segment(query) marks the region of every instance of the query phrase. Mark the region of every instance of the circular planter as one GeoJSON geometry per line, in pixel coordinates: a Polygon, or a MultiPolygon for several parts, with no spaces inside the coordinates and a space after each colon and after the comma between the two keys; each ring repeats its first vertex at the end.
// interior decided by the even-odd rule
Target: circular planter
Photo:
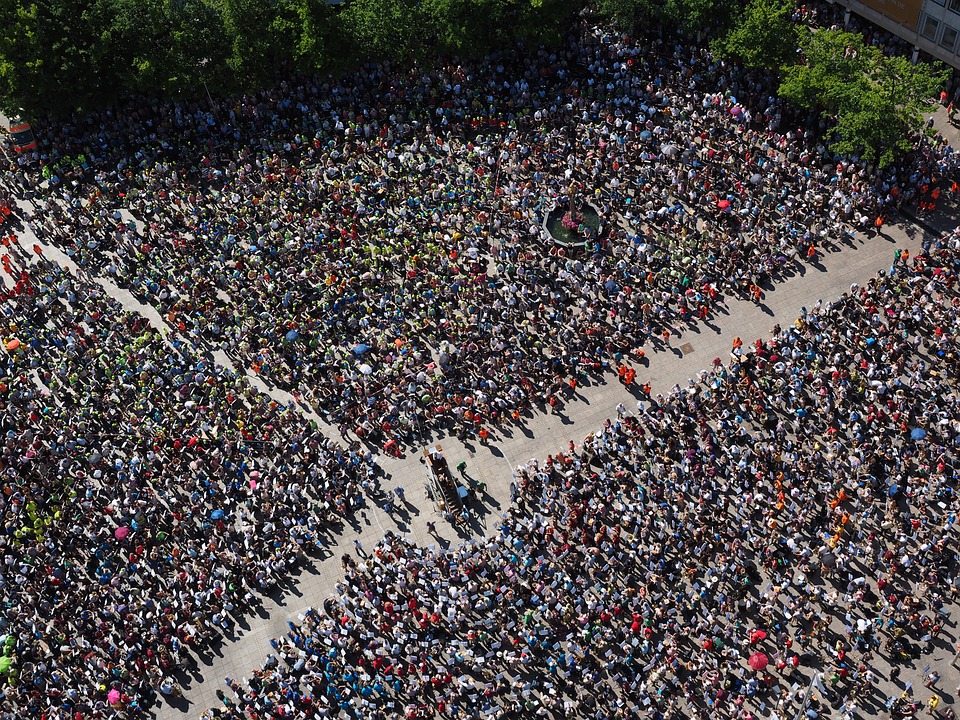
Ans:
{"type": "Polygon", "coordinates": [[[569,210],[569,205],[557,203],[546,215],[543,222],[543,232],[546,239],[558,246],[569,249],[582,248],[587,241],[599,238],[603,230],[602,222],[599,213],[594,205],[586,201],[580,201],[577,206],[577,211],[582,217],[582,225],[586,232],[565,227],[562,222],[564,216],[569,210]]]}

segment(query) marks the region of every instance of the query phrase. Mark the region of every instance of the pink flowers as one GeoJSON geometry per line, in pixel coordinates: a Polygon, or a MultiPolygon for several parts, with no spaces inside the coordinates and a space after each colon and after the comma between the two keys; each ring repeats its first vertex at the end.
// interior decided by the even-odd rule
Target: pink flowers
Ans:
{"type": "Polygon", "coordinates": [[[583,222],[583,217],[581,213],[577,213],[575,217],[568,211],[563,217],[561,221],[562,226],[567,229],[575,232],[579,230],[583,222]]]}

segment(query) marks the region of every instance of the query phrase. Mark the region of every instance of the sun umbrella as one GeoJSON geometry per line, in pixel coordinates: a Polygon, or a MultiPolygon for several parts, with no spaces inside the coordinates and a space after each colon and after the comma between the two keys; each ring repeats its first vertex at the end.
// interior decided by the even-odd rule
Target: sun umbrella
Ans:
{"type": "Polygon", "coordinates": [[[110,690],[107,697],[108,704],[112,705],[118,703],[120,699],[121,695],[119,691],[115,688],[110,690]]]}
{"type": "Polygon", "coordinates": [[[729,208],[731,204],[729,200],[725,199],[721,199],[717,204],[717,206],[721,209],[725,209],[729,208]]]}
{"type": "Polygon", "coordinates": [[[910,435],[913,440],[921,440],[926,437],[926,431],[921,428],[915,428],[911,430],[910,435]]]}
{"type": "Polygon", "coordinates": [[[641,132],[639,137],[644,140],[649,139],[652,137],[652,132],[648,130],[645,130],[641,132]]]}
{"type": "Polygon", "coordinates": [[[224,516],[224,511],[221,509],[216,509],[212,511],[210,516],[212,520],[221,520],[224,516]]]}
{"type": "Polygon", "coordinates": [[[753,174],[750,178],[750,182],[755,185],[760,183],[763,177],[759,174],[753,174]]]}
{"type": "Polygon", "coordinates": [[[756,671],[762,671],[767,667],[769,660],[765,654],[761,652],[754,652],[749,658],[748,663],[751,668],[756,671]]]}
{"type": "Polygon", "coordinates": [[[734,115],[735,116],[740,115],[742,112],[742,108],[738,105],[734,105],[730,110],[730,114],[734,115]]]}
{"type": "Polygon", "coordinates": [[[115,529],[114,534],[117,539],[122,540],[128,536],[130,531],[128,527],[125,526],[121,526],[115,529]]]}
{"type": "Polygon", "coordinates": [[[369,364],[363,363],[358,368],[360,372],[365,375],[369,375],[372,374],[372,368],[369,364]]]}
{"type": "Polygon", "coordinates": [[[359,356],[369,351],[370,347],[366,344],[360,343],[353,347],[353,353],[359,356]]]}
{"type": "Polygon", "coordinates": [[[291,330],[286,333],[285,338],[288,342],[293,342],[297,340],[299,336],[298,332],[295,330],[291,330]]]}
{"type": "Polygon", "coordinates": [[[6,347],[7,351],[13,351],[17,349],[21,346],[21,340],[14,338],[7,342],[6,347]]]}

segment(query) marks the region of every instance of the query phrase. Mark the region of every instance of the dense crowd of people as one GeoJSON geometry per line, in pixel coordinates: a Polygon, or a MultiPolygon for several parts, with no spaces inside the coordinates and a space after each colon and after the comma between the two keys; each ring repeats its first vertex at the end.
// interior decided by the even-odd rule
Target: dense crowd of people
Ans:
{"type": "Polygon", "coordinates": [[[957,164],[949,146],[921,138],[908,162],[880,173],[828,151],[817,119],[789,116],[767,78],[719,60],[693,41],[636,40],[585,26],[560,49],[506,52],[478,62],[403,72],[383,63],[336,81],[293,79],[257,96],[194,106],[159,102],[39,130],[50,149],[12,174],[37,195],[33,228],[90,271],[101,272],[162,311],[175,334],[194,347],[218,347],[268,381],[298,393],[347,433],[381,444],[410,441],[437,426],[470,432],[519,419],[531,406],[558,399],[565,384],[633,356],[644,343],[675,340],[688,323],[707,320],[726,296],[736,293],[762,301],[764,283],[867,230],[895,206],[919,202],[957,164]],[[600,238],[584,232],[583,247],[569,253],[543,238],[542,220],[554,206],[580,216],[590,203],[609,229],[600,238]],[[124,206],[146,223],[142,234],[122,221],[117,209],[124,206]]]}
{"type": "MultiPolygon", "coordinates": [[[[828,305],[814,308],[769,340],[742,347],[691,382],[606,425],[581,443],[516,468],[518,495],[495,536],[447,551],[417,546],[390,533],[369,556],[343,556],[345,575],[333,596],[292,624],[264,665],[245,679],[228,678],[221,706],[207,711],[205,718],[529,718],[792,718],[806,702],[806,717],[876,717],[884,707],[907,713],[926,697],[881,694],[879,682],[898,678],[900,665],[951,643],[942,633],[960,591],[957,536],[960,399],[957,329],[960,325],[960,233],[955,233],[918,258],[899,254],[892,269],[828,305]]],[[[937,697],[935,670],[918,691],[937,697]]]]}
{"type": "MultiPolygon", "coordinates": [[[[692,41],[636,40],[584,25],[560,50],[524,49],[425,71],[376,65],[339,80],[294,78],[257,96],[195,104],[158,101],[37,128],[42,147],[11,160],[0,189],[3,280],[0,361],[0,592],[7,611],[0,620],[0,718],[135,718],[176,689],[176,669],[215,642],[361,505],[377,469],[370,441],[393,449],[442,428],[487,435],[531,409],[555,407],[576,383],[618,365],[631,383],[644,345],[673,342],[691,324],[708,320],[728,295],[762,298],[762,287],[856,234],[874,230],[894,208],[922,203],[957,164],[943,138],[921,138],[905,163],[882,173],[828,151],[817,119],[790,116],[765,77],[722,62],[692,41]],[[247,368],[310,404],[340,429],[347,446],[329,440],[299,409],[257,391],[244,376],[247,368]],[[20,240],[17,196],[33,203],[21,220],[80,267],[72,274],[20,240]],[[105,288],[113,284],[129,290],[164,315],[163,329],[125,309],[105,288]],[[543,220],[562,212],[583,242],[565,249],[544,238],[543,220]],[[582,232],[579,215],[598,211],[606,232],[582,232]],[[210,350],[223,350],[240,370],[215,365],[210,350]]],[[[570,716],[606,718],[702,713],[747,719],[797,703],[793,679],[819,665],[853,717],[886,662],[938,641],[942,612],[956,592],[957,305],[958,235],[897,258],[891,272],[713,368],[567,450],[516,470],[517,501],[496,536],[447,552],[418,548],[392,535],[359,562],[347,557],[339,594],[276,641],[277,654],[248,681],[232,681],[216,717],[570,716]],[[747,669],[755,650],[771,667],[747,669]]]]}
{"type": "Polygon", "coordinates": [[[155,703],[158,693],[173,693],[175,669],[231,631],[239,617],[290,576],[305,554],[321,552],[359,502],[375,468],[371,453],[344,449],[325,438],[303,414],[253,390],[244,376],[214,365],[177,339],[165,338],[139,315],[126,311],[98,285],[22,248],[15,233],[4,238],[7,249],[0,360],[0,487],[0,597],[3,601],[0,717],[57,720],[97,717],[136,717],[155,703]]]}

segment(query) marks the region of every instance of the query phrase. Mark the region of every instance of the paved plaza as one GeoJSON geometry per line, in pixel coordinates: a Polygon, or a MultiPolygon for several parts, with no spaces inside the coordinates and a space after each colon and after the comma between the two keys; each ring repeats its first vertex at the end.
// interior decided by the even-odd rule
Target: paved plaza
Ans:
{"type": "MultiPolygon", "coordinates": [[[[425,495],[426,472],[418,453],[411,452],[398,459],[382,456],[379,460],[385,470],[384,490],[403,487],[411,508],[389,515],[374,504],[368,504],[329,548],[329,555],[323,561],[311,561],[273,598],[265,598],[262,610],[252,617],[199,666],[185,690],[185,702],[161,705],[160,719],[183,717],[184,711],[191,717],[219,702],[215,694],[226,677],[245,677],[273,651],[269,639],[286,633],[288,620],[296,620],[306,608],[319,605],[334,592],[334,585],[342,576],[340,556],[353,553],[355,539],[370,549],[389,529],[425,546],[448,545],[470,540],[442,521],[434,505],[425,495]],[[428,532],[427,522],[436,523],[440,540],[428,532]]],[[[768,337],[774,324],[791,324],[803,308],[831,300],[890,266],[896,247],[917,249],[929,231],[915,224],[889,225],[882,235],[856,237],[855,245],[828,255],[817,266],[805,265],[803,271],[767,292],[762,305],[736,300],[728,302],[724,310],[705,325],[685,331],[666,348],[647,350],[648,366],[638,366],[638,381],[651,383],[653,395],[686,382],[718,357],[727,359],[734,336],[748,341],[768,337]]],[[[469,477],[487,483],[487,495],[472,526],[474,537],[497,531],[498,518],[509,502],[509,486],[515,465],[566,447],[569,441],[577,443],[615,414],[619,403],[634,411],[638,400],[609,372],[606,382],[579,388],[576,397],[558,414],[537,414],[522,427],[500,432],[486,445],[461,442],[455,437],[423,437],[423,447],[441,443],[451,468],[465,460],[469,477]]],[[[944,675],[943,687],[953,688],[960,677],[943,652],[931,658],[944,675]]],[[[913,683],[920,688],[921,667],[917,667],[913,683]]],[[[955,640],[955,629],[949,626],[946,632],[955,640]]],[[[281,400],[284,394],[270,389],[281,400]]]]}
{"type": "MultiPolygon", "coordinates": [[[[335,583],[342,577],[340,556],[353,553],[355,540],[370,549],[389,529],[423,546],[448,546],[496,532],[501,513],[508,506],[513,469],[519,464],[580,442],[618,412],[621,403],[628,413],[636,410],[638,399],[609,371],[602,382],[580,386],[575,395],[557,414],[541,413],[528,418],[525,426],[496,431],[487,444],[465,443],[455,437],[421,436],[421,446],[399,458],[380,456],[379,461],[385,471],[383,490],[404,489],[408,505],[389,515],[371,502],[334,539],[324,560],[310,561],[275,594],[265,599],[259,612],[248,618],[191,672],[182,701],[160,703],[158,718],[196,717],[202,710],[219,703],[215,694],[227,676],[243,678],[272,651],[270,639],[286,632],[288,620],[295,620],[309,607],[319,605],[334,592],[335,583]],[[441,518],[425,491],[426,472],[419,450],[441,443],[452,468],[465,461],[467,476],[488,486],[482,503],[474,505],[475,518],[468,533],[459,534],[441,518]],[[429,533],[427,523],[436,523],[437,534],[429,533]]],[[[886,225],[881,234],[857,235],[849,246],[823,256],[819,262],[805,264],[788,280],[768,289],[761,304],[731,299],[708,322],[680,330],[667,347],[647,346],[645,362],[636,366],[638,383],[650,382],[654,396],[686,383],[717,358],[727,359],[735,336],[747,343],[770,336],[772,326],[792,324],[804,308],[830,302],[856,284],[862,284],[891,265],[896,248],[918,251],[922,242],[952,225],[952,214],[944,214],[886,225]]],[[[899,683],[912,682],[923,700],[922,679],[924,661],[942,673],[943,701],[950,703],[960,678],[952,653],[941,649],[903,674],[899,683]]],[[[148,318],[157,328],[166,326],[163,317],[102,277],[98,279],[111,295],[148,318]]],[[[66,256],[25,231],[25,244],[39,243],[50,258],[75,268],[66,256]]],[[[936,122],[956,147],[960,139],[955,128],[945,126],[945,113],[939,109],[936,122]]],[[[285,403],[291,397],[252,378],[259,387],[285,403]]],[[[955,647],[958,639],[956,623],[951,620],[944,633],[955,647]]],[[[336,428],[324,427],[329,436],[337,437],[336,428]]],[[[217,362],[228,364],[226,356],[216,355],[217,362]]],[[[881,687],[888,694],[894,690],[888,685],[881,687]]]]}

